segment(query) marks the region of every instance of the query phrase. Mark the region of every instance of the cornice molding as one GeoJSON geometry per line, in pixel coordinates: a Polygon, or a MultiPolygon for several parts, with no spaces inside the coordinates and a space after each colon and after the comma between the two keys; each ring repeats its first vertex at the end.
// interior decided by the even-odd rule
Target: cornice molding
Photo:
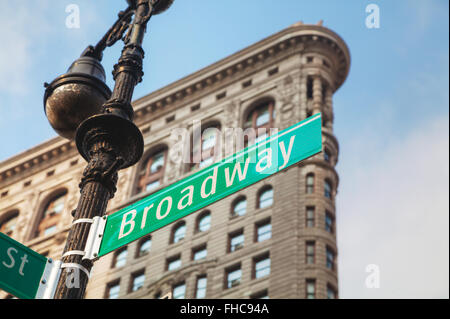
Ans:
{"type": "Polygon", "coordinates": [[[321,43],[329,46],[332,51],[337,55],[339,63],[336,74],[337,83],[335,87],[336,91],[343,83],[348,75],[350,64],[350,54],[347,46],[340,36],[329,29],[319,25],[294,25],[209,66],[198,71],[133,102],[137,119],[148,113],[154,113],[160,110],[169,108],[173,105],[188,104],[195,101],[201,94],[219,89],[234,81],[239,74],[247,76],[252,71],[285,58],[289,56],[303,51],[307,51],[308,47],[321,43]]]}

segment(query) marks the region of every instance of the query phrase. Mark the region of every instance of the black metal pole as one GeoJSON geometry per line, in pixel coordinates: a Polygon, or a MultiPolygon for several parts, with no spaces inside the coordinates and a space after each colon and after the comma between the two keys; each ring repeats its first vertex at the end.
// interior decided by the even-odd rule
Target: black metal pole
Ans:
{"type": "Polygon", "coordinates": [[[78,128],[76,134],[77,147],[81,155],[88,161],[80,185],[81,196],[74,217],[74,222],[70,230],[62,258],[63,270],[55,294],[55,299],[78,299],[84,297],[85,292],[93,262],[89,260],[82,260],[83,256],[80,252],[85,249],[86,242],[91,224],[89,220],[96,216],[101,216],[105,214],[108,201],[115,195],[118,174],[118,170],[134,165],[142,157],[143,145],[143,140],[141,132],[132,122],[134,113],[131,104],[134,87],[143,79],[142,64],[144,52],[141,46],[147,23],[152,15],[154,5],[159,5],[158,1],[144,0],[129,1],[134,10],[134,19],[124,40],[125,44],[120,58],[113,71],[115,86],[110,99],[103,106],[101,114],[95,115],[84,121],[78,128]]]}

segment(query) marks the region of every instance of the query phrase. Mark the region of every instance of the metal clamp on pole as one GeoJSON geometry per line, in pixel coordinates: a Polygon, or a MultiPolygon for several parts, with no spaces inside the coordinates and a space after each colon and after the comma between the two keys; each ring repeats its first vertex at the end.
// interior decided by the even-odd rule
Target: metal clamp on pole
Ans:
{"type": "Polygon", "coordinates": [[[104,230],[106,225],[107,216],[100,217],[98,216],[93,218],[93,222],[90,229],[86,243],[85,254],[82,259],[85,260],[90,260],[92,261],[98,259],[98,254],[103,237],[104,230]]]}
{"type": "Polygon", "coordinates": [[[61,267],[62,261],[53,261],[52,259],[48,259],[36,295],[35,299],[53,299],[60,276],[61,272],[61,267]]]}

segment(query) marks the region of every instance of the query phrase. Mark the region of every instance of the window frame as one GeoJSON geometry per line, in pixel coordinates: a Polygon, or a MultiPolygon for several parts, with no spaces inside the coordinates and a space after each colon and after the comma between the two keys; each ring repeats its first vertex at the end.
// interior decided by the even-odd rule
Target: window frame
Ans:
{"type": "Polygon", "coordinates": [[[306,241],[305,244],[305,263],[308,265],[312,265],[316,264],[316,242],[314,241],[306,241]],[[308,248],[309,248],[312,247],[312,254],[310,251],[308,248]],[[310,262],[310,261],[312,257],[312,262],[310,262]]]}
{"type": "Polygon", "coordinates": [[[205,126],[201,128],[200,143],[191,139],[190,166],[190,171],[200,168],[204,168],[209,166],[213,164],[217,159],[218,154],[215,154],[214,150],[217,146],[220,151],[221,143],[220,139],[221,135],[220,131],[221,127],[220,123],[215,122],[205,126]],[[204,137],[204,133],[209,129],[215,129],[215,143],[210,147],[206,149],[203,149],[204,137]],[[212,163],[203,166],[201,164],[212,159],[212,163]],[[198,148],[196,151],[195,149],[196,144],[198,148]]]}
{"type": "MultiPolygon", "coordinates": [[[[262,187],[258,192],[257,201],[257,208],[260,209],[266,209],[272,207],[274,203],[274,188],[270,185],[262,187]],[[272,192],[271,201],[270,205],[262,207],[261,205],[262,201],[261,199],[263,195],[270,191],[272,192]]],[[[265,199],[264,202],[268,200],[269,199],[265,199]]]]}
{"type": "Polygon", "coordinates": [[[61,219],[62,214],[65,208],[67,199],[68,191],[67,189],[63,189],[53,193],[52,195],[48,196],[44,202],[45,204],[42,209],[39,215],[39,219],[36,225],[34,234],[33,239],[36,238],[48,236],[57,232],[57,226],[61,219]],[[53,211],[49,211],[50,206],[62,198],[63,203],[62,204],[63,206],[59,212],[53,211]],[[54,226],[55,227],[55,231],[49,234],[44,235],[47,230],[54,226]]]}
{"type": "Polygon", "coordinates": [[[106,285],[105,294],[105,299],[118,299],[120,295],[120,279],[107,283],[109,284],[106,285]],[[114,297],[116,298],[111,298],[111,292],[112,288],[114,288],[117,287],[117,295],[114,297]]]}
{"type": "Polygon", "coordinates": [[[201,275],[197,276],[196,280],[195,291],[195,299],[204,299],[206,298],[207,286],[208,282],[207,275],[205,274],[203,275],[201,275]],[[204,287],[199,287],[199,284],[201,280],[205,280],[205,284],[204,287]],[[200,290],[204,292],[204,294],[203,296],[199,296],[199,292],[200,290]]]}
{"type": "Polygon", "coordinates": [[[211,228],[211,222],[212,218],[211,213],[209,210],[206,210],[199,215],[196,220],[196,227],[195,232],[198,233],[203,233],[209,231],[211,228]],[[206,218],[209,218],[209,220],[207,228],[203,230],[201,229],[201,225],[202,221],[206,218]]]}
{"type": "Polygon", "coordinates": [[[174,271],[182,267],[182,264],[181,255],[180,254],[167,258],[166,263],[166,271],[174,271]],[[176,268],[174,268],[170,269],[171,266],[169,266],[175,262],[179,262],[179,266],[178,264],[176,268]]]}
{"type": "Polygon", "coordinates": [[[175,299],[186,299],[186,284],[184,281],[172,286],[172,298],[175,299]],[[175,290],[180,287],[183,287],[183,294],[182,298],[176,298],[175,290]]]}
{"type": "Polygon", "coordinates": [[[125,247],[120,249],[115,252],[114,255],[112,263],[110,268],[112,269],[116,269],[124,267],[127,263],[128,253],[128,248],[127,246],[125,247]],[[123,259],[123,265],[117,265],[118,261],[122,261],[123,259]],[[120,260],[119,257],[120,255],[124,253],[126,257],[122,257],[120,260]]]}
{"type": "Polygon", "coordinates": [[[227,268],[226,267],[225,272],[224,289],[229,289],[233,288],[242,284],[242,268],[240,263],[233,266],[227,268]],[[229,278],[232,273],[236,273],[234,272],[239,272],[239,278],[237,284],[233,284],[233,281],[231,281],[231,283],[229,278]]]}
{"type": "Polygon", "coordinates": [[[324,197],[330,200],[334,199],[333,198],[333,185],[332,181],[328,178],[327,177],[324,181],[324,197]],[[328,188],[330,189],[327,189],[328,188]]]}
{"type": "Polygon", "coordinates": [[[146,278],[145,273],[145,269],[143,269],[141,270],[136,272],[131,275],[131,279],[130,284],[129,293],[132,293],[137,291],[144,287],[145,280],[146,278]],[[143,277],[142,283],[140,287],[136,289],[135,288],[135,282],[138,277],[143,277]]]}
{"type": "Polygon", "coordinates": [[[240,229],[235,231],[228,234],[228,253],[231,253],[244,248],[245,240],[244,229],[242,228],[240,229]],[[242,235],[242,242],[237,244],[238,245],[233,245],[232,242],[234,238],[241,237],[242,235]],[[234,247],[238,246],[237,247],[239,248],[232,248],[234,247]]]}
{"type": "Polygon", "coordinates": [[[305,190],[306,194],[314,194],[315,188],[315,174],[311,172],[306,175],[305,184],[306,189],[305,190]],[[310,178],[312,178],[312,183],[310,183],[310,178]]]}
{"type": "Polygon", "coordinates": [[[306,220],[305,227],[308,228],[312,228],[316,226],[316,213],[315,206],[307,206],[306,209],[306,220]],[[309,216],[309,213],[312,212],[312,217],[309,216]]]}
{"type": "Polygon", "coordinates": [[[326,268],[332,271],[335,271],[336,269],[336,254],[334,249],[327,245],[326,248],[325,254],[326,258],[326,268]],[[330,258],[331,255],[331,260],[330,258]]]}
{"type": "Polygon", "coordinates": [[[253,258],[252,277],[252,279],[257,279],[264,278],[270,276],[271,270],[271,264],[270,253],[267,252],[262,255],[253,258]],[[258,276],[258,272],[257,265],[262,262],[267,261],[267,259],[269,263],[268,267],[258,270],[261,271],[265,271],[266,268],[270,269],[269,270],[267,274],[260,276],[258,276]]]}
{"type": "Polygon", "coordinates": [[[17,226],[20,212],[18,209],[13,209],[4,214],[4,215],[0,221],[0,231],[10,237],[12,237],[17,226]],[[12,221],[15,221],[12,225],[12,230],[10,224],[7,230],[6,226],[12,221]]]}
{"type": "Polygon", "coordinates": [[[272,238],[272,228],[271,219],[269,218],[255,223],[255,235],[254,242],[256,243],[263,242],[272,238]],[[269,225],[270,225],[270,237],[262,240],[260,240],[260,236],[263,235],[265,236],[268,232],[266,231],[265,233],[261,234],[259,233],[259,229],[268,225],[269,225]]]}
{"type": "Polygon", "coordinates": [[[317,291],[316,279],[310,278],[309,278],[305,280],[305,299],[312,299],[316,299],[317,291]],[[311,285],[312,283],[314,291],[312,297],[313,298],[310,298],[311,295],[309,291],[308,292],[310,283],[311,285]]]}
{"type": "Polygon", "coordinates": [[[153,189],[152,189],[147,190],[147,186],[152,183],[158,181],[159,185],[157,187],[153,188],[156,189],[163,184],[163,180],[167,162],[168,151],[167,147],[163,147],[151,152],[146,158],[140,170],[137,185],[137,193],[151,192],[153,189]],[[163,155],[163,165],[155,172],[151,173],[151,167],[154,163],[155,157],[162,153],[163,155]]]}
{"type": "Polygon", "coordinates": [[[246,196],[240,196],[234,200],[231,207],[232,207],[231,212],[231,218],[236,218],[244,216],[247,212],[247,200],[246,196]],[[245,202],[245,205],[244,212],[241,214],[236,213],[236,208],[241,202],[245,202]]]}
{"type": "Polygon", "coordinates": [[[138,246],[136,252],[136,256],[134,257],[139,258],[147,255],[150,253],[152,245],[152,236],[150,235],[143,237],[138,243],[138,246]],[[144,251],[143,252],[142,247],[146,242],[150,242],[150,246],[148,250],[144,251]]]}
{"type": "Polygon", "coordinates": [[[185,221],[181,221],[179,222],[173,226],[171,233],[170,240],[170,244],[174,244],[178,243],[183,240],[186,236],[186,234],[187,226],[185,221]],[[181,228],[182,227],[184,228],[184,232],[183,237],[179,239],[177,239],[176,235],[177,230],[181,228]],[[175,241],[176,239],[178,240],[176,241],[175,241]]]}
{"type": "Polygon", "coordinates": [[[256,103],[248,112],[244,118],[243,126],[244,130],[251,129],[255,130],[255,136],[250,139],[248,135],[245,135],[244,143],[245,147],[249,146],[254,144],[256,139],[264,132],[270,137],[270,129],[274,127],[275,123],[276,115],[275,100],[271,98],[269,99],[265,99],[256,103]],[[257,120],[259,115],[263,114],[262,110],[267,106],[268,107],[269,119],[266,123],[257,126],[257,120]],[[249,126],[248,123],[252,123],[249,126]]]}

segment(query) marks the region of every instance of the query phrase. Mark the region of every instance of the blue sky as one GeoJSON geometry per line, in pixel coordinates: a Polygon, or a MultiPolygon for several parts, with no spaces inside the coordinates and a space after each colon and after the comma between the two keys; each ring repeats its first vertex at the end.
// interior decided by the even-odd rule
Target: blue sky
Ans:
{"type": "MultiPolygon", "coordinates": [[[[350,49],[352,61],[349,77],[334,97],[335,131],[340,143],[340,157],[337,169],[341,179],[337,196],[340,297],[351,298],[448,297],[448,233],[448,199],[449,177],[448,165],[449,45],[448,0],[279,0],[235,0],[223,1],[201,0],[176,0],[169,11],[152,19],[145,40],[144,48],[146,52],[144,81],[137,87],[134,96],[138,98],[219,60],[299,21],[314,24],[321,20],[345,40],[350,49]],[[380,9],[380,29],[368,29],[365,24],[367,4],[376,3],[380,9]],[[364,284],[368,274],[364,268],[370,264],[377,264],[380,270],[380,288],[368,289],[364,284]]],[[[64,72],[88,44],[94,44],[115,20],[118,11],[125,8],[125,1],[53,0],[0,0],[0,27],[4,31],[0,53],[0,162],[55,136],[45,117],[42,103],[44,81],[49,82],[64,72]],[[64,11],[70,3],[80,7],[80,29],[68,29],[65,24],[68,14],[64,11]]],[[[111,70],[120,53],[120,44],[105,52],[103,64],[107,72],[109,87],[113,86],[111,70]]]]}

